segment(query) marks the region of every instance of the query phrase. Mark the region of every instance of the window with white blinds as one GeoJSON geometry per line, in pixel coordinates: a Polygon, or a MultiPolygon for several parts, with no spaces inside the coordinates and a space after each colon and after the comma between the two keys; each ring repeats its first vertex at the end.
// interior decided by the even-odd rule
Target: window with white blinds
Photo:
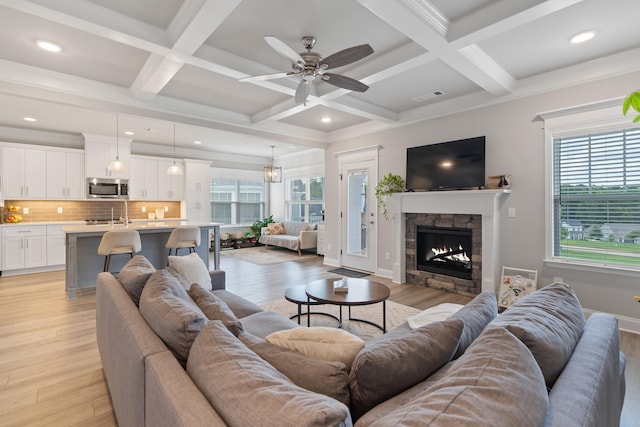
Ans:
{"type": "Polygon", "coordinates": [[[625,268],[640,269],[640,129],[636,128],[553,139],[553,256],[592,264],[610,266],[621,266],[625,268]]]}

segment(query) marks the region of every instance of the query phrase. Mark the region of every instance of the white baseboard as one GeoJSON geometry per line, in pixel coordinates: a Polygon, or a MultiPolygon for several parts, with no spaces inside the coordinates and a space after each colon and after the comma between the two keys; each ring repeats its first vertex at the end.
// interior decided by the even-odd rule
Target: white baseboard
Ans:
{"type": "MultiPolygon", "coordinates": [[[[618,323],[619,329],[629,332],[640,334],[640,319],[614,314],[613,315],[618,319],[618,323]]],[[[583,310],[588,318],[592,313],[597,313],[598,311],[587,309],[583,309],[583,310]]]]}
{"type": "Polygon", "coordinates": [[[27,274],[45,272],[64,270],[66,265],[63,264],[59,265],[47,266],[30,268],[11,270],[2,270],[2,277],[7,277],[27,274]]]}
{"type": "Polygon", "coordinates": [[[378,269],[376,273],[376,277],[377,276],[385,278],[392,279],[393,275],[393,270],[385,269],[378,269]]]}
{"type": "Polygon", "coordinates": [[[335,267],[340,267],[340,263],[338,259],[327,258],[325,255],[323,264],[335,267]]]}

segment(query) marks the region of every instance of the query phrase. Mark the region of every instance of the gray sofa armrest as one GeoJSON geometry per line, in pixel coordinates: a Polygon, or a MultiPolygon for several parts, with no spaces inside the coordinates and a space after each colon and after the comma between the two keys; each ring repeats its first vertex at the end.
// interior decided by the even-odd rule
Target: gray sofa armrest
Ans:
{"type": "Polygon", "coordinates": [[[211,278],[212,290],[218,290],[225,289],[226,283],[226,274],[224,270],[213,270],[209,272],[211,278]]]}
{"type": "Polygon", "coordinates": [[[109,388],[116,417],[120,426],[145,426],[145,358],[149,355],[167,351],[167,347],[148,325],[123,287],[110,273],[103,272],[98,274],[96,286],[96,332],[99,351],[106,380],[109,388]]]}
{"type": "Polygon", "coordinates": [[[180,426],[227,426],[223,420],[196,386],[169,350],[148,357],[145,364],[146,380],[146,398],[145,409],[147,426],[167,427],[180,426]]]}
{"type": "Polygon", "coordinates": [[[624,399],[624,370],[625,360],[620,351],[618,321],[614,316],[602,313],[595,313],[590,316],[570,359],[549,393],[549,407],[545,426],[577,427],[618,426],[624,399]]]}

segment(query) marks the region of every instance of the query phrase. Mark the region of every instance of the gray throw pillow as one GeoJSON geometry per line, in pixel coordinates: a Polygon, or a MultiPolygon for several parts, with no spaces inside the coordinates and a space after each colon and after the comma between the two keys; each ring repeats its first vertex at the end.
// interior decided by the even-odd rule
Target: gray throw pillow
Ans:
{"type": "Polygon", "coordinates": [[[195,340],[186,367],[189,376],[229,426],[251,426],[257,423],[261,426],[339,426],[352,425],[348,407],[332,398],[306,390],[294,384],[285,376],[239,341],[220,321],[210,321],[195,340]]]}
{"type": "Polygon", "coordinates": [[[473,427],[484,426],[501,427],[524,426],[543,426],[548,408],[548,397],[543,376],[536,362],[525,345],[504,328],[486,329],[459,359],[451,363],[447,373],[416,396],[408,403],[390,411],[371,411],[362,420],[362,425],[383,427],[399,425],[410,426],[427,425],[433,427],[473,427]]]}
{"type": "Polygon", "coordinates": [[[127,292],[137,307],[139,304],[140,296],[145,285],[152,273],[156,271],[155,267],[142,255],[136,255],[128,261],[118,274],[118,280],[127,292]]]}
{"type": "Polygon", "coordinates": [[[185,364],[192,344],[196,337],[209,320],[189,297],[186,291],[175,277],[165,270],[158,270],[152,274],[144,288],[140,298],[140,311],[145,320],[153,330],[165,343],[183,365],[185,364]]]}
{"type": "Polygon", "coordinates": [[[426,379],[431,374],[451,360],[457,348],[459,339],[463,329],[463,322],[459,320],[447,320],[428,324],[394,339],[378,341],[366,347],[359,352],[353,363],[349,377],[352,414],[356,419],[378,404],[426,379]]]}
{"type": "Polygon", "coordinates": [[[270,343],[263,339],[249,333],[244,332],[237,336],[245,345],[286,376],[295,384],[308,390],[331,397],[347,405],[350,403],[350,397],[348,372],[344,363],[333,361],[325,361],[306,356],[295,351],[289,350],[270,343]]]}
{"type": "Polygon", "coordinates": [[[209,320],[220,320],[236,337],[243,329],[243,325],[229,308],[226,303],[204,288],[197,283],[193,283],[189,290],[189,294],[196,304],[202,311],[209,320]]]}
{"type": "Polygon", "coordinates": [[[478,295],[471,301],[455,313],[448,318],[451,319],[461,319],[464,323],[464,327],[460,339],[459,345],[453,359],[455,359],[462,355],[472,342],[481,334],[484,329],[492,320],[496,318],[498,309],[496,295],[492,292],[487,291],[478,295]]]}
{"type": "Polygon", "coordinates": [[[548,387],[551,388],[572,354],[573,350],[581,335],[585,322],[582,308],[578,300],[569,286],[563,283],[554,283],[538,290],[522,298],[512,305],[492,322],[489,327],[505,327],[523,342],[529,349],[538,363],[543,373],[548,387]]]}

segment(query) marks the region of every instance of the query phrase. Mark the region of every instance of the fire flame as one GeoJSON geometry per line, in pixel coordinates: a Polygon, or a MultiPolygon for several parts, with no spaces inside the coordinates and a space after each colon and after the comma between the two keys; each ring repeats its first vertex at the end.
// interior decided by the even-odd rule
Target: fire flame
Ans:
{"type": "MultiPolygon", "coordinates": [[[[452,255],[445,257],[453,261],[468,262],[472,260],[467,256],[466,252],[452,255]]],[[[435,256],[448,253],[454,251],[454,249],[444,247],[446,248],[432,248],[431,250],[435,256]]],[[[463,248],[460,244],[458,250],[463,250],[463,248]]],[[[445,260],[437,259],[433,261],[443,261],[445,260]]]]}

